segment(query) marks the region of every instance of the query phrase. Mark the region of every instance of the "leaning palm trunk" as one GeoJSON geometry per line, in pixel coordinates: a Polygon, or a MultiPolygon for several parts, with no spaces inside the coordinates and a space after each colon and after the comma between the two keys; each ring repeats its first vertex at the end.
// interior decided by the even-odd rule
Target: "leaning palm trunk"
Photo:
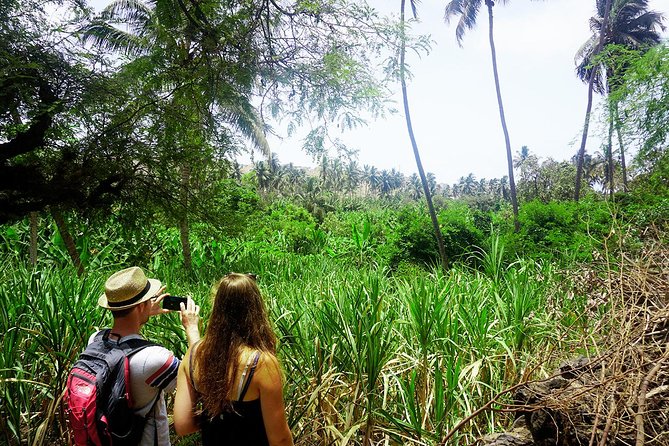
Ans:
{"type": "MultiPolygon", "coordinates": [[[[582,136],[581,144],[577,156],[577,168],[575,186],[574,200],[578,201],[580,197],[580,192],[583,175],[583,166],[585,150],[587,140],[593,99],[594,83],[598,70],[594,66],[591,71],[588,83],[588,99],[582,136]]],[[[593,55],[599,54],[603,46],[608,25],[612,2],[612,0],[607,0],[598,43],[595,51],[593,55]]]]}
{"type": "Polygon", "coordinates": [[[422,186],[426,199],[430,216],[437,242],[443,268],[445,272],[448,267],[448,263],[443,240],[435,210],[433,205],[432,198],[428,183],[423,168],[412,126],[409,107],[405,75],[405,31],[404,27],[405,23],[405,0],[401,0],[401,34],[400,65],[400,79],[402,91],[406,123],[422,186]]]}
{"type": "Polygon", "coordinates": [[[623,185],[623,191],[627,193],[627,176],[625,154],[624,146],[621,129],[621,124],[617,101],[614,105],[614,114],[613,118],[615,123],[615,128],[617,135],[618,142],[620,150],[620,158],[622,175],[623,185]]]}
{"type": "Polygon", "coordinates": [[[83,276],[85,272],[80,256],[76,248],[75,242],[60,211],[58,209],[52,208],[51,213],[57,226],[71,260],[77,271],[78,276],[83,276]]]}
{"type": "Polygon", "coordinates": [[[493,10],[494,2],[491,0],[486,0],[486,4],[488,9],[489,21],[489,40],[491,51],[494,78],[501,123],[504,135],[505,141],[508,169],[510,193],[514,216],[514,223],[515,231],[518,232],[520,228],[518,217],[518,203],[513,168],[513,161],[509,134],[506,122],[502,98],[496,59],[496,53],[493,35],[493,10]]]}
{"type": "Polygon", "coordinates": [[[609,195],[611,199],[613,199],[614,191],[614,173],[613,154],[612,139],[614,127],[613,114],[610,107],[610,115],[608,135],[607,146],[607,171],[609,191],[609,195]]]}

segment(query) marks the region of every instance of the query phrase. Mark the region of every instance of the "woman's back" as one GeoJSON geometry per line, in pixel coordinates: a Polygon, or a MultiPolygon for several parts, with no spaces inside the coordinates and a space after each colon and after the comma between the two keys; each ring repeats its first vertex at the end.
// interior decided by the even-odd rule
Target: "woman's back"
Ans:
{"type": "Polygon", "coordinates": [[[239,401],[233,402],[233,412],[227,413],[223,413],[212,419],[207,419],[203,418],[200,423],[202,442],[204,446],[215,445],[239,445],[260,446],[269,445],[262,417],[260,399],[249,401],[239,401]]]}
{"type": "Polygon", "coordinates": [[[222,278],[216,292],[206,333],[201,344],[193,346],[180,366],[174,408],[174,426],[178,435],[184,435],[201,430],[204,445],[250,445],[293,446],[292,438],[286,417],[282,391],[283,387],[281,370],[276,355],[276,337],[272,331],[264,304],[253,275],[230,273],[222,278]]]}
{"type": "MultiPolygon", "coordinates": [[[[239,354],[239,372],[234,381],[239,384],[235,387],[236,395],[232,398],[228,395],[231,406],[225,411],[212,417],[206,411],[201,414],[199,422],[203,445],[239,445],[260,446],[269,445],[264,425],[257,382],[254,378],[262,352],[245,349],[239,354]]],[[[191,349],[188,363],[189,377],[194,389],[198,394],[198,381],[192,359],[195,348],[191,349]]]]}

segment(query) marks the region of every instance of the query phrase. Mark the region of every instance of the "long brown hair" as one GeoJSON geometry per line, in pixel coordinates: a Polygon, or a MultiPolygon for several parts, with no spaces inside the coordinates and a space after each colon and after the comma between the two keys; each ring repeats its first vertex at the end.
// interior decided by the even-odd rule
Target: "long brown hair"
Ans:
{"type": "Polygon", "coordinates": [[[204,410],[208,416],[213,417],[231,409],[231,398],[235,378],[241,366],[239,359],[241,348],[246,346],[252,349],[276,354],[276,337],[271,327],[260,291],[252,275],[230,273],[222,278],[218,286],[214,300],[211,314],[204,338],[194,356],[194,364],[190,364],[197,372],[197,384],[204,410]]]}

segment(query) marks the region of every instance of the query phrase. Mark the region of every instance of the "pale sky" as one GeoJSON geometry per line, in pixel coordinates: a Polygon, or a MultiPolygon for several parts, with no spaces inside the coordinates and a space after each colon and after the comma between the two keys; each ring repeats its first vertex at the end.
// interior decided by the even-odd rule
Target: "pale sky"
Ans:
{"type": "MultiPolygon", "coordinates": [[[[507,174],[506,154],[495,92],[488,39],[487,10],[483,7],[479,14],[477,27],[465,33],[462,49],[456,44],[454,22],[447,26],[442,19],[446,1],[423,0],[418,6],[420,22],[413,27],[414,34],[430,34],[434,42],[430,54],[419,59],[414,53],[407,55],[414,77],[407,85],[413,126],[425,170],[434,173],[439,183],[453,183],[472,172],[478,179],[500,177],[507,174]]],[[[511,0],[505,5],[495,5],[495,40],[500,81],[512,149],[514,155],[524,145],[543,159],[550,157],[560,161],[571,158],[578,149],[587,101],[587,86],[575,76],[574,54],[591,35],[588,20],[595,12],[595,0],[511,0]]],[[[370,121],[366,127],[346,132],[338,137],[350,147],[359,150],[359,165],[369,164],[381,169],[395,168],[407,175],[417,171],[402,112],[380,120],[370,121]]],[[[269,138],[272,149],[282,163],[292,162],[299,166],[314,166],[311,158],[301,151],[302,138],[308,128],[289,138],[269,138]]],[[[599,115],[596,101],[586,150],[588,154],[601,149],[599,115]]],[[[384,13],[399,13],[400,0],[367,0],[384,13]]],[[[649,0],[650,8],[669,16],[669,0],[649,0]]],[[[398,84],[394,97],[396,109],[403,110],[400,89],[398,84]]],[[[98,10],[108,4],[109,0],[91,0],[98,10]]],[[[271,123],[277,132],[281,133],[281,124],[271,123]]],[[[248,162],[248,157],[240,157],[240,163],[248,162]]]]}
{"type": "MultiPolygon", "coordinates": [[[[591,35],[588,21],[595,11],[595,0],[548,0],[544,1],[512,0],[505,5],[495,5],[495,41],[502,94],[513,155],[524,145],[543,159],[550,157],[561,161],[571,158],[579,147],[587,100],[587,86],[575,76],[574,54],[591,35]]],[[[462,49],[456,44],[454,22],[447,26],[443,20],[445,1],[424,1],[417,7],[421,23],[414,26],[414,32],[431,35],[434,42],[431,53],[421,59],[411,54],[408,60],[414,76],[408,86],[411,117],[424,169],[434,173],[440,183],[452,183],[471,172],[478,178],[502,177],[507,174],[506,154],[495,92],[488,39],[487,11],[483,8],[479,14],[477,27],[465,33],[462,49]]],[[[382,121],[369,122],[368,127],[343,133],[342,140],[359,151],[359,162],[383,169],[395,168],[407,175],[417,171],[402,111],[382,121]]],[[[295,138],[288,140],[270,140],[282,163],[293,162],[298,165],[309,165],[310,158],[299,151],[300,139],[295,138]]],[[[589,154],[600,149],[599,126],[595,125],[600,116],[594,114],[586,150],[589,154]]],[[[650,0],[650,9],[669,15],[669,0],[650,0]]],[[[383,10],[399,10],[400,1],[370,0],[370,4],[382,6],[383,10]]],[[[395,97],[397,110],[403,110],[399,84],[395,97]]]]}

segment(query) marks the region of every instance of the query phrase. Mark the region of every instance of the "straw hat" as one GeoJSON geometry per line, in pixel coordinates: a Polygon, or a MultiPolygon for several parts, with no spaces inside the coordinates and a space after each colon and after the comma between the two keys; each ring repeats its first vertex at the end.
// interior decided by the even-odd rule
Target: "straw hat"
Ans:
{"type": "Polygon", "coordinates": [[[101,307],[112,310],[120,310],[127,309],[146,301],[155,296],[161,287],[161,281],[154,279],[147,279],[141,268],[137,267],[131,267],[115,273],[105,282],[105,293],[99,298],[98,303],[101,307]]]}

